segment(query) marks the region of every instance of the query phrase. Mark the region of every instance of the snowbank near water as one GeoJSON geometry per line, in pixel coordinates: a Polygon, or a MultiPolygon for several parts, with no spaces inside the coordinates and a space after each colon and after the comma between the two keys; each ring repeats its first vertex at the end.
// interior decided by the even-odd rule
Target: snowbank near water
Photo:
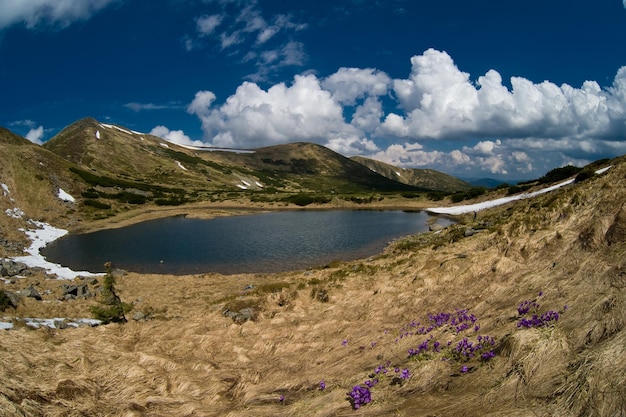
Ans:
{"type": "MultiPolygon", "coordinates": [[[[67,230],[56,228],[46,223],[32,220],[28,220],[28,224],[35,227],[27,230],[21,229],[31,241],[31,245],[25,251],[30,255],[14,257],[12,259],[17,262],[21,262],[29,267],[35,267],[42,268],[51,274],[55,274],[60,279],[73,279],[79,276],[99,276],[103,275],[84,271],[74,271],[69,268],[49,262],[41,255],[40,250],[48,244],[61,237],[67,234],[67,230]]],[[[27,215],[18,207],[5,210],[5,214],[10,217],[18,219],[24,218],[27,215]]],[[[64,201],[75,202],[75,198],[60,188],[57,194],[58,198],[64,201]]],[[[9,188],[6,184],[2,183],[0,187],[3,191],[2,196],[8,198],[11,203],[15,202],[10,196],[10,192],[9,188]]]]}
{"type": "Polygon", "coordinates": [[[67,234],[67,230],[56,228],[46,223],[29,220],[29,223],[35,226],[35,228],[26,230],[20,229],[28,236],[32,243],[26,250],[29,255],[11,258],[15,261],[21,262],[30,267],[37,267],[45,269],[48,273],[55,274],[60,279],[73,279],[79,276],[100,276],[103,274],[96,274],[85,271],[74,271],[69,268],[49,262],[41,255],[40,250],[51,242],[67,234]]]}
{"type": "MultiPolygon", "coordinates": [[[[508,203],[513,201],[531,198],[554,190],[572,183],[576,180],[573,178],[568,180],[546,188],[534,192],[505,197],[493,200],[467,205],[448,207],[428,208],[426,211],[437,214],[444,214],[457,215],[475,212],[508,203]]],[[[612,167],[611,166],[596,171],[595,174],[602,174],[612,167]]]]}

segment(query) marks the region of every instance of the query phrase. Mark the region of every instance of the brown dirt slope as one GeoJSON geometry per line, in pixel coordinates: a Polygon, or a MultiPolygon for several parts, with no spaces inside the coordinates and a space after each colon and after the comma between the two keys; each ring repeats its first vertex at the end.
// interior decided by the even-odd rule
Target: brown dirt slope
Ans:
{"type": "MultiPolygon", "coordinates": [[[[0,344],[0,416],[316,416],[621,416],[626,411],[626,297],[626,255],[624,203],[626,199],[626,165],[622,158],[606,173],[543,196],[472,215],[442,231],[408,237],[392,244],[385,253],[371,259],[282,274],[224,276],[208,274],[181,277],[131,274],[118,278],[117,287],[121,299],[152,319],[90,328],[54,330],[20,328],[3,332],[0,344]],[[354,387],[376,378],[380,381],[371,390],[372,401],[355,412],[346,396],[354,387]],[[556,311],[560,320],[544,320],[545,327],[518,328],[521,319],[556,311]],[[254,319],[240,324],[223,314],[224,309],[234,312],[251,307],[254,319]],[[460,352],[464,338],[475,346],[483,341],[484,349],[468,359],[460,352]],[[427,350],[409,359],[408,349],[417,349],[427,341],[427,350]],[[521,318],[517,307],[526,300],[530,310],[521,318]],[[496,356],[484,362],[479,355],[490,351],[496,356]],[[406,380],[399,377],[405,368],[411,375],[406,380]],[[374,373],[379,365],[388,372],[374,373]],[[467,329],[455,327],[470,322],[467,329]]],[[[1,288],[14,290],[32,283],[42,294],[50,290],[42,302],[29,300],[1,314],[25,317],[84,317],[93,301],[59,301],[59,282],[31,276],[1,288]]]]}

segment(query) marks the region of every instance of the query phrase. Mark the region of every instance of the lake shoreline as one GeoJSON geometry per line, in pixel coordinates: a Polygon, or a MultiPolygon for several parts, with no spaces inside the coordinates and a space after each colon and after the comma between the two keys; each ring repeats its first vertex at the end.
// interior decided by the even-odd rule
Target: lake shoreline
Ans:
{"type": "MultiPolygon", "coordinates": [[[[143,222],[167,217],[180,216],[207,220],[219,217],[243,215],[266,212],[302,210],[387,210],[422,211],[431,205],[429,201],[403,201],[375,202],[364,204],[358,204],[342,201],[339,205],[336,201],[326,204],[312,204],[305,206],[299,206],[292,204],[262,203],[230,200],[225,202],[204,202],[187,204],[173,207],[159,206],[147,208],[143,207],[127,211],[105,219],[78,222],[68,229],[70,233],[75,234],[89,233],[103,230],[120,228],[143,222]]],[[[443,218],[449,217],[443,214],[443,218]]]]}
{"type": "Polygon", "coordinates": [[[96,232],[71,234],[46,246],[41,254],[51,262],[67,266],[72,269],[101,273],[104,262],[111,259],[122,269],[142,273],[185,275],[210,271],[226,275],[258,272],[275,273],[318,266],[336,260],[349,261],[379,255],[389,243],[405,236],[426,232],[435,221],[445,228],[451,221],[438,217],[434,218],[424,210],[367,209],[241,211],[237,210],[208,222],[205,216],[172,215],[153,219],[123,227],[104,229],[96,232]]]}

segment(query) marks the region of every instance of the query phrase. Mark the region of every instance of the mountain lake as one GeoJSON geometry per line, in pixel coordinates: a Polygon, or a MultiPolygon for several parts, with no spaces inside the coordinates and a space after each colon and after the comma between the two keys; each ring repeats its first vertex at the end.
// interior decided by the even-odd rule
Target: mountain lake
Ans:
{"type": "Polygon", "coordinates": [[[434,221],[445,227],[453,222],[448,218],[430,216],[427,212],[356,210],[297,210],[214,218],[209,220],[188,218],[181,216],[164,218],[142,222],[126,227],[83,234],[70,234],[47,245],[42,251],[47,260],[77,270],[104,272],[104,262],[112,262],[115,268],[141,273],[173,274],[177,275],[215,272],[224,274],[247,273],[267,273],[318,267],[337,260],[346,261],[364,258],[378,254],[393,240],[401,237],[428,231],[428,223],[434,221]]]}

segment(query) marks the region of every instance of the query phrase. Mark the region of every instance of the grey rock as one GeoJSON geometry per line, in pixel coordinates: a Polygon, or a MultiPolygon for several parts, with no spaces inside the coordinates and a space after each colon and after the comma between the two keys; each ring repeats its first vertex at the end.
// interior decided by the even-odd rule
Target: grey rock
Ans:
{"type": "Polygon", "coordinates": [[[140,321],[146,319],[146,315],[142,312],[141,311],[137,311],[132,315],[132,319],[136,321],[140,321]]]}
{"type": "Polygon", "coordinates": [[[0,259],[0,275],[2,276],[9,277],[18,275],[24,271],[28,268],[26,264],[19,262],[17,262],[11,259],[0,259]]]}
{"type": "Polygon", "coordinates": [[[30,286],[21,291],[20,292],[19,294],[24,297],[33,298],[41,302],[42,298],[42,297],[40,293],[31,285],[30,286]]]}
{"type": "Polygon", "coordinates": [[[61,285],[63,297],[66,301],[67,300],[78,298],[87,298],[93,296],[89,290],[88,284],[83,284],[77,285],[73,284],[67,285],[69,284],[63,284],[61,285]]]}
{"type": "Polygon", "coordinates": [[[4,291],[5,296],[8,300],[8,306],[10,307],[17,308],[18,305],[21,298],[17,293],[12,292],[8,291],[4,291]]]}
{"type": "Polygon", "coordinates": [[[245,322],[250,320],[254,320],[255,316],[254,308],[250,307],[247,307],[242,309],[237,312],[226,309],[223,312],[224,316],[232,318],[235,323],[241,324],[245,322]]]}
{"type": "Polygon", "coordinates": [[[68,326],[65,320],[63,319],[55,319],[53,323],[55,328],[58,329],[66,329],[68,326]]]}

